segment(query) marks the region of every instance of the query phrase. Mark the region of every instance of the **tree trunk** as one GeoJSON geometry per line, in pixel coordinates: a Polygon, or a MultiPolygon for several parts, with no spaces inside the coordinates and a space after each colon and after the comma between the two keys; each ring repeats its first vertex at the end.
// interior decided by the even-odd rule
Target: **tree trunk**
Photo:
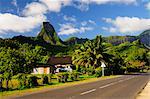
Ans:
{"type": "Polygon", "coordinates": [[[0,92],[2,89],[2,79],[0,79],[0,92]]]}
{"type": "Polygon", "coordinates": [[[6,79],[6,90],[8,90],[8,86],[9,80],[6,79]]]}

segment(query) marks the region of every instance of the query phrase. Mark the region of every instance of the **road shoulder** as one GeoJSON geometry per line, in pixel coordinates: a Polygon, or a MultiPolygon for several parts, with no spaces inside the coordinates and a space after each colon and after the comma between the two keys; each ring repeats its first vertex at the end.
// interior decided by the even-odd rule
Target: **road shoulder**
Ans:
{"type": "Polygon", "coordinates": [[[150,99],[150,81],[149,81],[143,90],[137,97],[136,99],[150,99]]]}

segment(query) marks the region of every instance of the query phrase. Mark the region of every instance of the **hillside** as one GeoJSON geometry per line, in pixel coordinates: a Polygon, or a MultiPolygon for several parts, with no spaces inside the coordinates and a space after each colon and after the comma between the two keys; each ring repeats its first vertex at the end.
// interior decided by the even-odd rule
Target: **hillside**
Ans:
{"type": "Polygon", "coordinates": [[[145,30],[147,31],[142,32],[138,37],[142,43],[149,47],[150,47],[150,30],[145,30]]]}
{"type": "Polygon", "coordinates": [[[82,38],[72,37],[70,38],[65,41],[64,41],[66,45],[69,45],[80,44],[84,43],[88,40],[90,39],[84,38],[86,39],[82,38]]]}
{"type": "Polygon", "coordinates": [[[48,22],[43,22],[43,25],[41,30],[37,37],[39,39],[41,39],[48,43],[52,45],[63,45],[63,41],[59,38],[53,26],[48,22]]]}
{"type": "Polygon", "coordinates": [[[132,42],[138,39],[136,36],[111,36],[107,37],[104,37],[104,41],[110,43],[114,45],[118,45],[125,42],[132,42]]]}

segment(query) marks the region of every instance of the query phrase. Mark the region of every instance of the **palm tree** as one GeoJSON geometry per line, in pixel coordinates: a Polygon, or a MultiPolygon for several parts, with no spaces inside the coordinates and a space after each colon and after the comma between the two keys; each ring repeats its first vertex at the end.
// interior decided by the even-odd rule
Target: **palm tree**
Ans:
{"type": "Polygon", "coordinates": [[[102,44],[102,38],[101,36],[97,36],[93,41],[90,41],[90,40],[85,43],[82,45],[81,46],[79,49],[75,50],[75,52],[74,52],[72,60],[73,60],[73,64],[80,66],[86,66],[84,67],[94,66],[94,68],[96,68],[100,66],[101,65],[101,61],[105,61],[106,59],[106,57],[107,53],[105,53],[104,48],[104,46],[102,44]]]}

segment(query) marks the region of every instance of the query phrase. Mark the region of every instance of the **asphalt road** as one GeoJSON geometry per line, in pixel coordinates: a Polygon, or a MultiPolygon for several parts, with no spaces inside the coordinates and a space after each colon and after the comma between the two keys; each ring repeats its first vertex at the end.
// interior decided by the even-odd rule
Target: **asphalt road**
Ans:
{"type": "Polygon", "coordinates": [[[136,96],[142,89],[148,81],[149,79],[150,81],[150,75],[148,74],[137,74],[133,75],[127,75],[116,78],[109,79],[105,80],[102,80],[90,83],[82,84],[69,87],[57,89],[51,90],[44,92],[37,93],[33,94],[26,95],[21,97],[17,97],[14,99],[134,99],[136,96]]]}

